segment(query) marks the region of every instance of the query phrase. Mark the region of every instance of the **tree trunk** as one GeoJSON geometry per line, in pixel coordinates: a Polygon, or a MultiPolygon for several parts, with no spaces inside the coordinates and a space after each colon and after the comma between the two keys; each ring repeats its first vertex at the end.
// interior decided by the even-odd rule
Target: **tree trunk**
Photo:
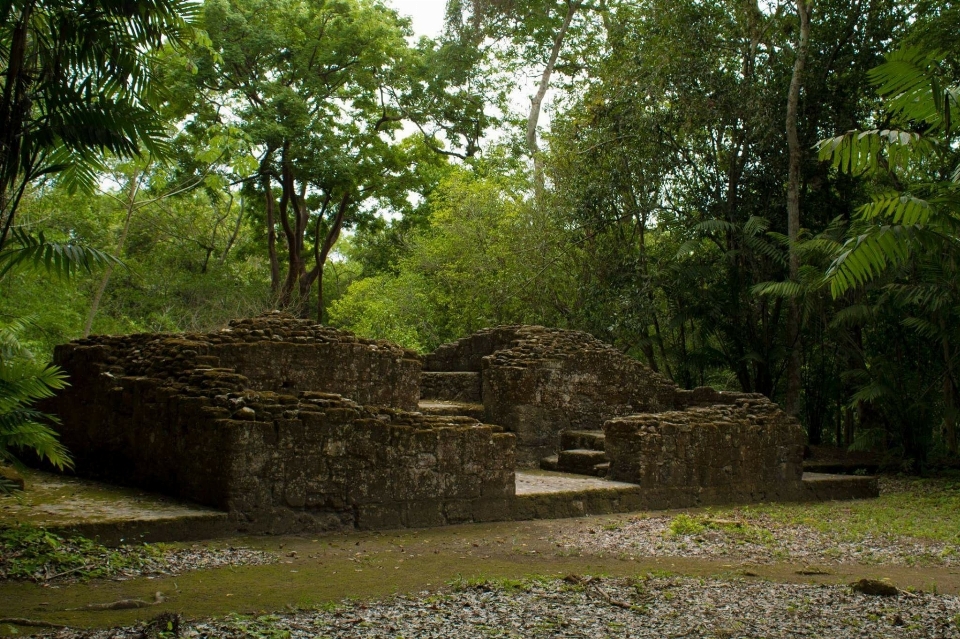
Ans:
{"type": "MultiPolygon", "coordinates": [[[[245,201],[242,191],[240,195],[239,211],[233,231],[217,263],[222,266],[225,262],[231,250],[238,238],[245,213],[245,201]]],[[[231,203],[232,201],[232,194],[231,196],[231,203]]]]}
{"type": "Polygon", "coordinates": [[[282,308],[290,308],[294,305],[293,293],[297,288],[300,278],[302,265],[302,230],[300,226],[299,204],[295,187],[295,181],[291,164],[288,156],[290,148],[290,143],[285,141],[281,154],[281,196],[278,210],[281,226],[286,241],[288,257],[287,273],[281,286],[279,298],[279,303],[282,308]],[[295,219],[292,226],[290,213],[293,208],[295,219]]]}
{"type": "MultiPolygon", "coordinates": [[[[126,205],[126,215],[123,227],[116,248],[116,255],[121,255],[129,230],[137,196],[145,170],[135,177],[131,175],[126,205]]],[[[113,263],[106,266],[103,276],[95,294],[83,330],[83,337],[88,337],[91,332],[93,322],[98,311],[99,305],[107,287],[113,271],[113,263]]]]}
{"type": "Polygon", "coordinates": [[[280,269],[276,246],[276,235],[275,202],[272,190],[272,183],[271,177],[267,174],[263,174],[263,185],[265,196],[268,253],[269,257],[271,278],[271,290],[275,296],[279,294],[280,280],[280,269]]]}
{"type": "Polygon", "coordinates": [[[539,158],[539,148],[537,140],[537,128],[543,101],[548,90],[551,77],[556,65],[563,42],[573,18],[580,6],[580,2],[567,1],[567,11],[562,25],[555,38],[548,62],[543,72],[537,92],[531,99],[531,106],[528,117],[526,137],[528,150],[533,158],[534,166],[534,179],[536,194],[542,193],[544,182],[542,162],[539,158]]]}
{"type": "Polygon", "coordinates": [[[314,269],[317,285],[317,322],[322,324],[324,303],[323,288],[323,279],[324,267],[329,255],[341,232],[346,212],[349,208],[351,199],[349,194],[345,194],[338,205],[337,213],[325,237],[322,248],[319,243],[319,232],[317,236],[317,241],[315,245],[314,255],[316,264],[314,269]]]}
{"type": "MultiPolygon", "coordinates": [[[[948,451],[952,455],[958,455],[958,441],[956,425],[957,412],[956,401],[957,397],[952,354],[952,350],[949,338],[945,336],[942,340],[942,349],[944,360],[943,400],[944,404],[944,442],[948,451]]],[[[947,329],[946,322],[941,318],[939,322],[942,331],[946,333],[947,329]]]]}
{"type": "MultiPolygon", "coordinates": [[[[787,195],[788,238],[790,243],[789,254],[789,280],[797,282],[799,273],[799,258],[796,247],[799,238],[800,220],[800,202],[799,197],[801,174],[801,163],[803,151],[800,145],[797,130],[799,101],[810,34],[810,21],[811,7],[808,0],[797,0],[797,8],[800,21],[800,36],[787,101],[786,128],[789,150],[789,169],[787,195]]],[[[799,301],[794,298],[790,303],[787,331],[787,343],[789,350],[787,369],[787,386],[785,409],[790,415],[797,415],[799,411],[799,402],[801,387],[801,365],[799,343],[801,324],[801,314],[799,301]]]]}
{"type": "Polygon", "coordinates": [[[31,167],[24,167],[20,165],[24,129],[23,125],[30,112],[30,101],[28,89],[29,73],[22,68],[26,61],[28,42],[28,30],[34,3],[28,2],[24,7],[13,31],[6,58],[6,74],[2,96],[0,100],[0,225],[0,250],[5,246],[13,221],[20,196],[26,183],[26,175],[20,188],[16,188],[17,176],[25,171],[29,174],[31,167]]]}

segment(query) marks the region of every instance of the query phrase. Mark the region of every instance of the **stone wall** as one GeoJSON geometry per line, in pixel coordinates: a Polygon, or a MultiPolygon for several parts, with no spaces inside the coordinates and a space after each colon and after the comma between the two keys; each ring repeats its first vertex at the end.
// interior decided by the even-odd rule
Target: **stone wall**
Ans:
{"type": "MultiPolygon", "coordinates": [[[[423,526],[506,518],[514,489],[514,437],[470,418],[427,416],[387,407],[363,406],[339,395],[315,391],[255,390],[268,385],[266,375],[258,385],[232,368],[221,366],[225,358],[242,351],[244,365],[262,375],[273,364],[261,360],[291,346],[307,348],[312,342],[289,342],[307,323],[274,315],[209,335],[97,337],[58,347],[55,358],[68,374],[71,385],[42,407],[60,416],[62,440],[74,455],[77,473],[156,491],[227,510],[240,529],[256,532],[281,532],[331,529],[349,526],[371,529],[404,526],[423,526]],[[253,334],[255,327],[268,325],[273,334],[253,334]]],[[[356,386],[350,390],[363,396],[364,381],[385,386],[419,368],[419,362],[397,347],[354,339],[351,335],[317,327],[311,339],[328,338],[316,352],[341,359],[358,353],[361,362],[349,376],[333,377],[356,386]]],[[[396,404],[410,404],[404,385],[391,396],[396,404]]],[[[335,365],[329,361],[319,364],[322,371],[335,365]]]]}
{"type": "Polygon", "coordinates": [[[619,416],[672,408],[676,386],[647,367],[583,332],[535,327],[513,328],[514,336],[510,346],[482,359],[484,420],[501,426],[517,435],[517,458],[520,465],[534,465],[542,458],[559,450],[559,435],[563,430],[600,429],[606,420],[619,416]]]}
{"type": "Polygon", "coordinates": [[[805,437],[799,422],[762,397],[745,397],[730,404],[651,414],[640,414],[612,419],[604,424],[606,454],[610,460],[609,479],[639,484],[649,498],[651,507],[681,507],[738,502],[797,500],[802,496],[802,454],[805,437]]]}
{"type": "Polygon", "coordinates": [[[439,347],[432,353],[424,356],[423,370],[431,372],[481,372],[483,358],[503,349],[510,348],[532,330],[543,329],[539,327],[520,325],[506,325],[482,330],[476,333],[439,347]]]}
{"type": "Polygon", "coordinates": [[[724,391],[718,391],[710,387],[698,387],[691,390],[677,389],[673,393],[672,406],[673,410],[684,410],[690,408],[735,404],[744,400],[763,402],[769,400],[765,395],[757,393],[744,393],[724,391]]]}
{"type": "Polygon", "coordinates": [[[481,402],[481,374],[477,372],[435,372],[423,371],[420,377],[420,399],[430,399],[459,402],[476,403],[481,402]]]}

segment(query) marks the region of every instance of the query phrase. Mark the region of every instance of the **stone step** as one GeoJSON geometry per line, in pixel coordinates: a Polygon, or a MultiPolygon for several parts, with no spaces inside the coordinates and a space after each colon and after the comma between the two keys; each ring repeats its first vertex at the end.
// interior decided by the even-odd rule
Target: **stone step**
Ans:
{"type": "Polygon", "coordinates": [[[425,415],[448,416],[467,416],[478,420],[483,421],[484,408],[482,404],[462,402],[434,400],[421,400],[419,403],[419,411],[425,415]]]}
{"type": "Polygon", "coordinates": [[[587,449],[562,450],[558,456],[558,469],[563,472],[587,475],[594,475],[597,471],[595,467],[608,462],[606,454],[602,451],[587,449]]]}
{"type": "Polygon", "coordinates": [[[583,449],[601,451],[605,451],[605,436],[602,430],[568,430],[560,432],[560,449],[564,450],[583,449]]]}
{"type": "Polygon", "coordinates": [[[593,475],[599,477],[606,477],[610,467],[610,462],[605,462],[597,464],[593,467],[593,475]]]}
{"type": "Polygon", "coordinates": [[[421,372],[420,391],[421,399],[477,403],[481,402],[482,377],[480,372],[421,372]]]}
{"type": "Polygon", "coordinates": [[[542,458],[540,462],[540,470],[557,471],[558,469],[558,455],[554,455],[542,458]]]}

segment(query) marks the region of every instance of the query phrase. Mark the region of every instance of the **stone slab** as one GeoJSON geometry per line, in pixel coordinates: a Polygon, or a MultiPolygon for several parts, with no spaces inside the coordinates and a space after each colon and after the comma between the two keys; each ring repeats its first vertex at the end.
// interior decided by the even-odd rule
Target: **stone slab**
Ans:
{"type": "Polygon", "coordinates": [[[45,528],[60,533],[77,534],[96,539],[107,545],[115,545],[124,541],[140,541],[151,542],[199,540],[227,535],[235,531],[224,512],[186,503],[162,496],[94,481],[28,469],[23,472],[27,490],[20,496],[0,496],[0,528],[9,527],[22,523],[45,528]]]}
{"type": "Polygon", "coordinates": [[[641,511],[644,506],[644,493],[640,486],[632,484],[558,472],[529,470],[516,472],[516,496],[513,506],[513,519],[545,519],[641,511]]]}
{"type": "Polygon", "coordinates": [[[426,415],[447,416],[464,416],[483,421],[484,409],[483,404],[441,400],[420,400],[418,407],[418,411],[426,415]]]}

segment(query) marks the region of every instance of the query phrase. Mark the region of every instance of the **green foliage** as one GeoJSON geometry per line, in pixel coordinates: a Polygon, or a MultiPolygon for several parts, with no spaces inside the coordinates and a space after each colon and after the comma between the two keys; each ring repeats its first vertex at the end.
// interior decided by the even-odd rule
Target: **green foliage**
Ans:
{"type": "Polygon", "coordinates": [[[939,65],[944,54],[915,47],[904,47],[887,56],[887,61],[871,73],[879,94],[885,97],[884,107],[895,123],[920,130],[882,130],[854,131],[820,143],[820,158],[832,160],[834,166],[845,172],[892,175],[898,188],[877,195],[859,210],[861,225],[854,227],[857,235],[849,240],[828,273],[834,296],[877,279],[884,273],[902,267],[918,251],[937,250],[956,251],[954,242],[960,221],[960,165],[956,152],[951,148],[952,122],[957,113],[960,85],[943,86],[939,65]]]}
{"type": "Polygon", "coordinates": [[[433,193],[428,229],[410,234],[406,253],[398,260],[397,273],[384,273],[356,281],[330,310],[331,322],[366,336],[392,339],[414,349],[426,350],[486,326],[520,322],[562,325],[564,321],[551,296],[574,285],[564,267],[570,249],[561,230],[549,219],[537,214],[526,200],[522,189],[523,183],[503,177],[486,177],[463,170],[452,173],[433,193]]]}
{"type": "Polygon", "coordinates": [[[19,525],[15,527],[0,530],[0,578],[36,581],[42,583],[68,576],[82,580],[110,577],[129,569],[141,568],[156,560],[163,552],[162,547],[156,545],[128,546],[112,549],[81,536],[65,537],[34,526],[19,525]]]}
{"type": "Polygon", "coordinates": [[[103,165],[104,153],[128,158],[147,148],[153,155],[163,155],[169,150],[164,122],[157,109],[164,88],[150,80],[155,52],[193,35],[187,23],[198,6],[189,0],[151,0],[135,3],[113,0],[92,3],[75,0],[12,0],[0,6],[0,144],[0,250],[4,245],[26,186],[54,173],[73,188],[94,189],[103,165]]]}
{"type": "Polygon", "coordinates": [[[34,405],[37,401],[51,396],[54,390],[62,388],[66,385],[64,376],[56,367],[38,364],[30,352],[21,345],[19,336],[25,326],[24,320],[12,320],[0,325],[0,463],[16,463],[15,451],[29,451],[59,468],[69,467],[71,463],[68,453],[60,443],[49,422],[56,423],[56,419],[35,409],[34,405]]]}
{"type": "Polygon", "coordinates": [[[675,536],[690,536],[700,534],[706,530],[706,526],[700,521],[685,514],[681,514],[672,519],[669,526],[670,533],[675,536]]]}

